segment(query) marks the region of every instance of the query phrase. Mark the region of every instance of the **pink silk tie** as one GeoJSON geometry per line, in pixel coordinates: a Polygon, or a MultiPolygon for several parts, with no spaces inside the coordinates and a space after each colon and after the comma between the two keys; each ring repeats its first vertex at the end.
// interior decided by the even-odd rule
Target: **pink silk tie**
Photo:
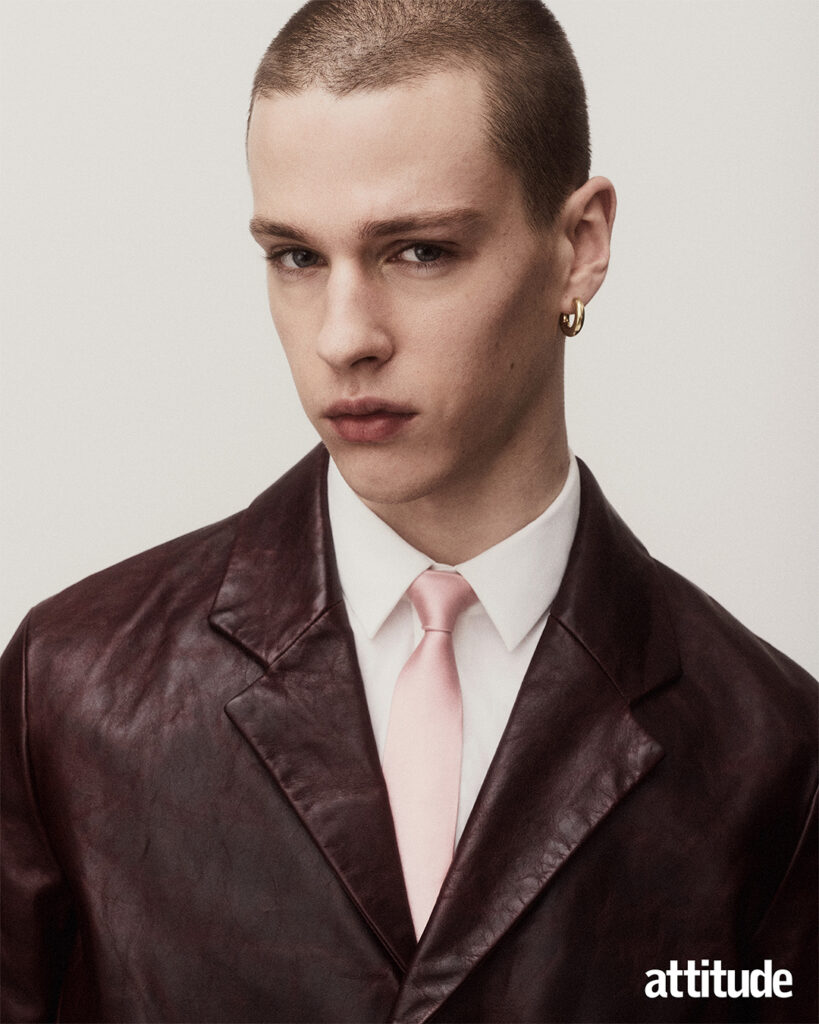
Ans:
{"type": "Polygon", "coordinates": [[[477,600],[469,584],[457,573],[428,569],[415,580],[407,592],[419,616],[425,634],[400,673],[393,693],[383,765],[416,937],[424,930],[453,856],[459,797],[462,747],[462,702],[451,634],[459,614],[477,600]]]}

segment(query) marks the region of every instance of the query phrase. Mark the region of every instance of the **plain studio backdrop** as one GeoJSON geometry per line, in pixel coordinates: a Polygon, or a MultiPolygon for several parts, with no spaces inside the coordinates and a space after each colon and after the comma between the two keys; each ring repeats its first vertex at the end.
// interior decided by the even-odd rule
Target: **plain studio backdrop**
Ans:
{"type": "MultiPolygon", "coordinates": [[[[268,42],[298,4],[289,0],[42,0],[2,2],[2,474],[3,540],[1,632],[5,641],[31,604],[112,562],[241,509],[316,442],[301,411],[267,311],[263,259],[246,231],[251,206],[242,144],[251,75],[268,42]]],[[[551,5],[573,44],[588,87],[594,149],[593,171],[613,178],[620,202],[608,282],[590,305],[583,334],[568,343],[568,417],[572,448],[590,464],[610,499],[653,554],[699,584],[755,631],[817,673],[817,412],[817,90],[815,68],[819,6],[812,0],[774,5],[765,0],[561,0],[551,5]]]]}

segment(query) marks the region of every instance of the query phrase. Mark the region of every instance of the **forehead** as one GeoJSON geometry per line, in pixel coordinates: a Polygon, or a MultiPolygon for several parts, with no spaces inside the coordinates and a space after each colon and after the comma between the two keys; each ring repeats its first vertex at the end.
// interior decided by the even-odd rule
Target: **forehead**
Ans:
{"type": "Polygon", "coordinates": [[[520,200],[517,176],[498,159],[487,140],[483,89],[476,73],[441,72],[407,83],[376,90],[354,92],[340,97],[316,87],[293,95],[277,94],[257,99],[251,118],[247,147],[256,215],[288,222],[319,224],[328,231],[352,218],[367,220],[398,216],[410,209],[493,207],[520,200]]]}

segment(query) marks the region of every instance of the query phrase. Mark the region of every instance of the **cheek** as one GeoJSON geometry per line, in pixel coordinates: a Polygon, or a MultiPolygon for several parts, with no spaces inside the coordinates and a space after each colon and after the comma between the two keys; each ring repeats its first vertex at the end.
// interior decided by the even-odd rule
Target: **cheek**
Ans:
{"type": "Polygon", "coordinates": [[[533,273],[518,280],[503,282],[503,287],[488,288],[468,294],[457,308],[449,311],[448,322],[456,325],[457,344],[453,346],[452,355],[456,354],[463,372],[497,386],[503,380],[539,374],[545,367],[549,333],[547,323],[548,317],[539,280],[533,273]]]}
{"type": "Polygon", "coordinates": [[[521,265],[519,274],[510,283],[510,288],[503,303],[499,307],[498,314],[506,334],[527,338],[535,345],[544,342],[549,332],[549,315],[551,280],[547,265],[538,261],[528,265],[521,265]]]}
{"type": "Polygon", "coordinates": [[[495,351],[498,386],[517,392],[524,402],[542,392],[553,370],[553,338],[557,329],[557,314],[552,318],[550,306],[548,269],[538,264],[528,268],[528,273],[522,273],[516,285],[496,308],[495,335],[495,351]]]}

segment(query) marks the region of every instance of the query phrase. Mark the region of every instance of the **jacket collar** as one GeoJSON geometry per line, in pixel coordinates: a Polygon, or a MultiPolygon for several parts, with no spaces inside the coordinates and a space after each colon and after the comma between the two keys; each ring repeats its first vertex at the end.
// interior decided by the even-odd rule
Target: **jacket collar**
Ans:
{"type": "Polygon", "coordinates": [[[327,452],[318,446],[255,500],[241,518],[229,564],[211,610],[210,623],[268,668],[300,635],[343,599],[334,561],[329,522],[326,510],[326,484],[327,452]]]}
{"type": "Polygon", "coordinates": [[[653,688],[677,676],[680,670],[678,648],[665,596],[655,562],[607,501],[588,467],[578,459],[581,475],[581,510],[576,535],[563,581],[550,612],[594,659],[626,700],[633,702],[653,688]]]}
{"type": "MultiPolygon", "coordinates": [[[[268,667],[306,630],[343,599],[334,559],[326,500],[327,451],[318,446],[253,503],[243,516],[230,561],[210,615],[212,624],[268,667]]],[[[563,580],[550,611],[594,659],[625,698],[631,702],[656,685],[676,675],[679,669],[676,641],[653,560],[604,497],[594,477],[580,459],[581,511],[575,538],[563,580]]]]}
{"type": "Polygon", "coordinates": [[[326,504],[327,453],[318,447],[258,499],[243,517],[226,574],[212,610],[211,623],[264,666],[264,674],[227,704],[226,712],[281,786],[361,913],[405,976],[393,1010],[395,1020],[426,1021],[539,894],[580,843],[662,757],[662,749],[632,718],[628,704],[678,673],[676,644],[654,563],[605,500],[589,470],[581,463],[581,511],[572,553],[545,630],[426,931],[416,948],[387,797],[333,556],[326,504]]]}

